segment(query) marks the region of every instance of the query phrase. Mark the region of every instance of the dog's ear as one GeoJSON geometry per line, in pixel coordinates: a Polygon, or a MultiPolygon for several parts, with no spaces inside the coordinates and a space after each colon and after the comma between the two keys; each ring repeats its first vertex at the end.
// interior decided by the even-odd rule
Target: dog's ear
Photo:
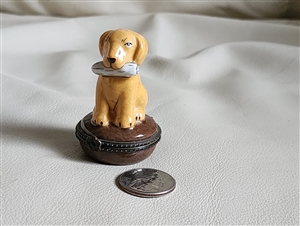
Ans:
{"type": "Polygon", "coordinates": [[[111,32],[113,30],[107,30],[109,31],[105,31],[101,36],[99,40],[99,48],[101,56],[103,56],[103,49],[104,43],[106,39],[111,32]]]}
{"type": "Polygon", "coordinates": [[[137,44],[137,45],[134,56],[133,60],[134,60],[137,65],[143,64],[142,63],[145,59],[148,52],[148,44],[145,38],[141,35],[137,33],[135,33],[137,44]]]}

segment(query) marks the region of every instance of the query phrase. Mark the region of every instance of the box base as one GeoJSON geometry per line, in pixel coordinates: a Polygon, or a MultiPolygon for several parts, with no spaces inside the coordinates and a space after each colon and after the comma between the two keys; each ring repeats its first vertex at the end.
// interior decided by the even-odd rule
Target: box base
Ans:
{"type": "Polygon", "coordinates": [[[113,125],[105,126],[95,126],[91,124],[91,120],[92,114],[90,113],[83,118],[77,125],[75,134],[78,139],[83,150],[86,154],[88,156],[97,162],[116,165],[124,165],[137,163],[145,159],[151,155],[160,139],[161,135],[161,129],[151,116],[146,115],[145,119],[133,128],[125,129],[120,128],[113,125]]]}

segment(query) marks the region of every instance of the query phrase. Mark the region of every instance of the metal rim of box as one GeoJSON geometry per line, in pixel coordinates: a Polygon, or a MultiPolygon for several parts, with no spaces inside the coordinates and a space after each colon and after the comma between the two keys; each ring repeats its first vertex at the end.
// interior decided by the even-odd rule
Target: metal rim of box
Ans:
{"type": "Polygon", "coordinates": [[[90,150],[95,151],[101,151],[113,153],[132,153],[145,150],[157,144],[159,141],[161,137],[161,129],[158,124],[156,124],[157,128],[156,133],[149,138],[144,140],[127,142],[120,142],[112,141],[101,139],[96,136],[89,131],[85,126],[83,120],[81,120],[76,126],[76,130],[75,134],[77,138],[83,145],[87,146],[90,150]]]}

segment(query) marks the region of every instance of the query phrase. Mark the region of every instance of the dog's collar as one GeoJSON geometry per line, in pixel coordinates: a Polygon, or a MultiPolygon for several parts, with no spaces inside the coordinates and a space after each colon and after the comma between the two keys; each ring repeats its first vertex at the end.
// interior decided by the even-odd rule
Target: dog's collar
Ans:
{"type": "Polygon", "coordinates": [[[105,67],[103,64],[103,60],[92,65],[92,71],[96,74],[104,76],[123,77],[129,77],[137,75],[139,71],[139,68],[137,64],[133,63],[127,63],[121,68],[116,70],[112,68],[105,67]]]}

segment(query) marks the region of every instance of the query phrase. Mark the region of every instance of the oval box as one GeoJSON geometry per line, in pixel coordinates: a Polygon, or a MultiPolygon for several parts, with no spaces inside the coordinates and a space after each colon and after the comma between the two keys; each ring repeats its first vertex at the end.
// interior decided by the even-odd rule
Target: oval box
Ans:
{"type": "Polygon", "coordinates": [[[95,126],[91,124],[92,112],[83,118],[77,125],[75,134],[83,150],[89,157],[98,162],[117,165],[124,165],[137,163],[149,157],[154,150],[161,137],[161,129],[151,116],[146,115],[145,119],[133,128],[125,129],[120,128],[113,125],[105,126],[95,126]]]}

